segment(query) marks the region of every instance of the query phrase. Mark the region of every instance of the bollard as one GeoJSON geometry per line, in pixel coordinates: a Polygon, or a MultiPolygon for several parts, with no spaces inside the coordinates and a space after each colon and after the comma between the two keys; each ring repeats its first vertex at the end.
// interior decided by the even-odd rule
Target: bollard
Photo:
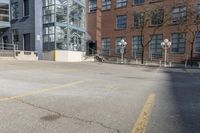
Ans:
{"type": "Polygon", "coordinates": [[[172,67],[172,62],[169,62],[169,66],[172,67]]]}
{"type": "Polygon", "coordinates": [[[124,64],[127,64],[127,60],[128,59],[124,58],[124,64]]]}
{"type": "Polygon", "coordinates": [[[187,68],[187,61],[185,61],[185,68],[187,68]]]}
{"type": "Polygon", "coordinates": [[[159,61],[160,64],[160,68],[162,65],[162,61],[160,59],[160,63],[159,61]]]}

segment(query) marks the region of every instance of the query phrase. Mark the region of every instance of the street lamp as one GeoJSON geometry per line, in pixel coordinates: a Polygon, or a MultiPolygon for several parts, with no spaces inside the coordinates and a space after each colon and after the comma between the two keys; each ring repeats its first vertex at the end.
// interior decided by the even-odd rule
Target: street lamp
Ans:
{"type": "Polygon", "coordinates": [[[118,44],[120,47],[121,59],[121,63],[124,63],[124,56],[125,48],[127,44],[128,43],[124,41],[126,40],[122,39],[121,42],[118,43],[118,44]]]}
{"type": "Polygon", "coordinates": [[[164,42],[161,43],[162,48],[165,50],[165,58],[164,63],[165,61],[164,67],[168,66],[167,65],[167,49],[169,49],[171,45],[171,42],[167,39],[165,39],[164,42]]]}

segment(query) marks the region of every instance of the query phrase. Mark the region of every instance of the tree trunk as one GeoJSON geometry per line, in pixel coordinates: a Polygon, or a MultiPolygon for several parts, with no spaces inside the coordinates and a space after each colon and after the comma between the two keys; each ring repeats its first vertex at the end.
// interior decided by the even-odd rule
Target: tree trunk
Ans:
{"type": "Polygon", "coordinates": [[[192,68],[193,65],[193,48],[191,48],[190,57],[190,64],[192,68]]]}
{"type": "Polygon", "coordinates": [[[144,47],[142,47],[142,53],[141,60],[141,64],[144,64],[144,47]]]}

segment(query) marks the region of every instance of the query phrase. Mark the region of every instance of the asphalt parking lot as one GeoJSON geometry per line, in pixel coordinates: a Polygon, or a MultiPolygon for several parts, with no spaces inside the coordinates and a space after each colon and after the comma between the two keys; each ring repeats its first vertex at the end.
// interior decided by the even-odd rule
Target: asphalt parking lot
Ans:
{"type": "Polygon", "coordinates": [[[0,61],[0,132],[3,133],[146,133],[200,133],[200,69],[168,69],[153,67],[145,67],[95,63],[60,63],[40,61],[36,62],[14,61],[0,61]]]}

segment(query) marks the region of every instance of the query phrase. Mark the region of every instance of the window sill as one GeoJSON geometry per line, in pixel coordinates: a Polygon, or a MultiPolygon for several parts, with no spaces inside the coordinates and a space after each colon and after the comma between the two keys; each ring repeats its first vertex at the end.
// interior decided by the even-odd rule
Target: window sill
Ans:
{"type": "Polygon", "coordinates": [[[116,28],[113,30],[118,31],[126,30],[126,28],[122,28],[120,29],[116,28]]]}
{"type": "Polygon", "coordinates": [[[112,9],[107,9],[103,10],[102,8],[102,12],[112,11],[110,10],[112,9]]]}
{"type": "Polygon", "coordinates": [[[153,3],[163,2],[163,0],[154,0],[153,2],[153,0],[148,3],[150,4],[155,4],[153,3]]]}
{"type": "Polygon", "coordinates": [[[127,4],[126,6],[120,7],[115,7],[115,9],[120,9],[127,8],[127,4]]]}
{"type": "Polygon", "coordinates": [[[95,14],[97,12],[95,11],[93,12],[88,12],[88,14],[95,14]]]}
{"type": "Polygon", "coordinates": [[[139,4],[133,4],[132,7],[143,6],[145,4],[143,3],[139,4]]]}
{"type": "Polygon", "coordinates": [[[162,27],[164,25],[161,24],[157,24],[159,25],[150,25],[147,27],[151,28],[158,27],[162,27]]]}

